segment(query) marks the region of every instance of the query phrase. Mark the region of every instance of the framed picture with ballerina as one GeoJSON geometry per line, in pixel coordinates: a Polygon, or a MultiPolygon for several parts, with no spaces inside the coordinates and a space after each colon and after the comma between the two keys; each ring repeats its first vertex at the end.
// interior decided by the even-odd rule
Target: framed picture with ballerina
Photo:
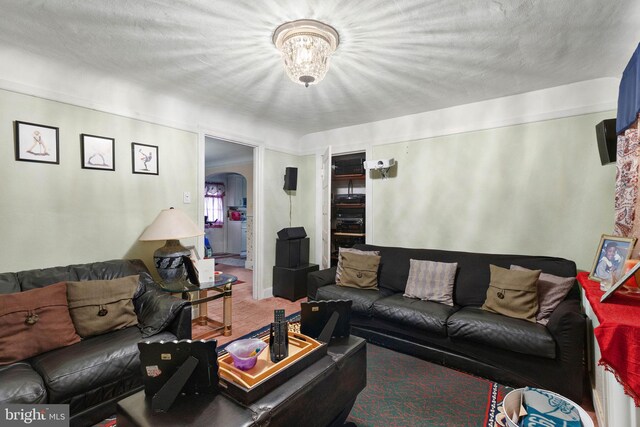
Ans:
{"type": "Polygon", "coordinates": [[[106,137],[86,134],[81,134],[81,151],[82,169],[90,169],[115,171],[115,160],[114,156],[115,148],[115,139],[106,137]]]}
{"type": "Polygon", "coordinates": [[[15,139],[15,157],[17,161],[24,161],[46,163],[59,164],[59,128],[50,126],[19,121],[15,121],[14,137],[15,139]]]}
{"type": "Polygon", "coordinates": [[[135,174],[146,174],[159,175],[158,146],[147,145],[133,142],[132,145],[132,172],[135,174]]]}

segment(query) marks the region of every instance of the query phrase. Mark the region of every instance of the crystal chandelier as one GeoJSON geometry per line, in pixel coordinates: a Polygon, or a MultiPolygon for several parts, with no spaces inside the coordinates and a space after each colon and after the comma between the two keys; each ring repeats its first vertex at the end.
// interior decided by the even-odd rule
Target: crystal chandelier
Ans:
{"type": "Polygon", "coordinates": [[[303,19],[285,23],[279,26],[275,31],[273,37],[273,42],[282,54],[285,70],[290,79],[296,83],[303,84],[307,87],[311,84],[316,84],[324,78],[329,65],[329,57],[336,49],[339,43],[339,36],[335,29],[328,25],[314,20],[303,19]]]}

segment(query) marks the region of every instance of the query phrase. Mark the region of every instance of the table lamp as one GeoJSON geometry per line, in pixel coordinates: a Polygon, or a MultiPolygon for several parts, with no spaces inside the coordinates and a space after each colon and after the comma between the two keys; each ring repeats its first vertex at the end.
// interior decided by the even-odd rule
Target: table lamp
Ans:
{"type": "Polygon", "coordinates": [[[183,256],[190,256],[190,251],[179,243],[178,239],[203,235],[204,233],[182,210],[171,208],[162,210],[152,223],[142,234],[139,239],[141,241],[149,241],[166,240],[166,244],[154,252],[154,260],[155,266],[161,278],[165,282],[173,282],[181,279],[185,277],[185,268],[183,264],[183,256]]]}

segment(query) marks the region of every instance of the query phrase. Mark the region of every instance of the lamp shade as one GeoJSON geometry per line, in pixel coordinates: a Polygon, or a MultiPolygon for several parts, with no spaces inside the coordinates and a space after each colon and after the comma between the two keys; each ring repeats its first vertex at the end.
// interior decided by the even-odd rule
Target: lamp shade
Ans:
{"type": "Polygon", "coordinates": [[[139,239],[141,241],[150,241],[178,239],[203,235],[204,231],[199,228],[187,215],[183,210],[172,208],[162,210],[152,223],[142,234],[139,239]]]}

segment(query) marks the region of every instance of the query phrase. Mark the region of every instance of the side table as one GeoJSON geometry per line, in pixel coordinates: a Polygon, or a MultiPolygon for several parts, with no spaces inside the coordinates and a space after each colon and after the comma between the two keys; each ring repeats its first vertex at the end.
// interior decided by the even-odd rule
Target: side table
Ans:
{"type": "Polygon", "coordinates": [[[182,280],[169,283],[161,283],[160,286],[164,291],[174,293],[181,293],[183,298],[190,301],[191,305],[197,304],[199,311],[198,317],[193,320],[196,324],[209,327],[214,331],[221,331],[224,336],[231,336],[232,328],[232,284],[237,281],[237,277],[229,274],[217,274],[214,282],[206,282],[195,285],[186,280],[182,280]],[[223,317],[222,321],[211,319],[208,315],[207,302],[222,298],[223,300],[223,317]],[[208,295],[208,291],[216,292],[212,295],[208,295]],[[197,293],[195,298],[192,297],[192,293],[197,293]]]}

